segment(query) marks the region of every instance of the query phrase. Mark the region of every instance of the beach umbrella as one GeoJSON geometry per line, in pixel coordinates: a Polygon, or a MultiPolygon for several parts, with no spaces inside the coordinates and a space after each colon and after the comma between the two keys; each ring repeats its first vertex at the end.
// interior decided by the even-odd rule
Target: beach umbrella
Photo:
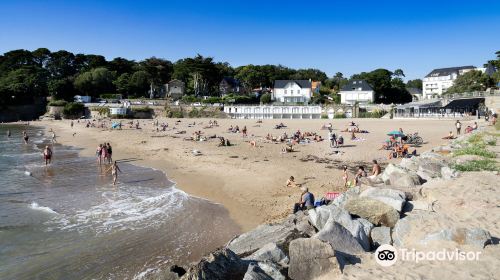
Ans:
{"type": "Polygon", "coordinates": [[[389,136],[400,137],[406,136],[404,134],[397,130],[394,130],[386,134],[389,136]]]}

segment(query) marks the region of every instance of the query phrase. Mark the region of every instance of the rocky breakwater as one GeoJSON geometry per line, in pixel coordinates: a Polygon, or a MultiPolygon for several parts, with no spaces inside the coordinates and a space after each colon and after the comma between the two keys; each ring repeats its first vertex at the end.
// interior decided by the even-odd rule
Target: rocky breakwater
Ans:
{"type": "Polygon", "coordinates": [[[419,156],[402,160],[400,164],[391,164],[376,178],[372,180],[364,179],[361,185],[350,189],[328,204],[311,210],[290,215],[280,223],[262,225],[251,231],[234,238],[225,246],[184,270],[163,274],[162,279],[293,279],[307,280],[325,276],[331,279],[341,275],[343,271],[372,257],[377,247],[383,244],[390,244],[396,247],[413,246],[426,246],[431,243],[444,241],[455,246],[471,246],[479,250],[492,243],[493,238],[488,230],[465,222],[458,222],[448,215],[448,209],[436,211],[435,206],[440,202],[427,192],[426,186],[456,180],[460,177],[460,173],[452,169],[450,157],[434,152],[426,152],[419,156]]]}

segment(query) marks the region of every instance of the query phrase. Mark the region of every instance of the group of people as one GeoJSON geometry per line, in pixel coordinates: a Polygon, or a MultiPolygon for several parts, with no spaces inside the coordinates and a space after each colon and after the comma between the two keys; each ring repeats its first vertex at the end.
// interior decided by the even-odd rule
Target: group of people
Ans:
{"type": "Polygon", "coordinates": [[[344,142],[343,136],[341,135],[337,136],[333,131],[332,127],[329,127],[328,138],[330,142],[330,147],[333,148],[337,148],[343,146],[344,142]]]}
{"type": "Polygon", "coordinates": [[[112,161],[112,146],[109,144],[111,143],[106,143],[102,144],[99,144],[99,145],[96,150],[96,155],[97,161],[99,164],[100,165],[108,163],[109,165],[112,161]]]}

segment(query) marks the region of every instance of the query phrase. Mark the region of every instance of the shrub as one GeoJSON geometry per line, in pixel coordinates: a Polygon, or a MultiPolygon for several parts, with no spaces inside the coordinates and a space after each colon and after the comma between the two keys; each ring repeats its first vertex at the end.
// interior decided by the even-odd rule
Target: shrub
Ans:
{"type": "Polygon", "coordinates": [[[377,111],[369,112],[359,112],[359,118],[380,118],[384,116],[387,112],[383,110],[375,110],[377,111]]]}
{"type": "Polygon", "coordinates": [[[206,104],[221,103],[222,103],[222,99],[219,97],[209,97],[209,98],[202,100],[202,103],[206,104]]]}
{"type": "Polygon", "coordinates": [[[183,112],[181,111],[173,111],[173,112],[171,111],[172,114],[171,115],[172,118],[183,118],[184,116],[183,117],[183,112]]]}
{"type": "Polygon", "coordinates": [[[194,108],[188,113],[188,117],[191,118],[196,118],[200,117],[200,111],[198,109],[194,108]]]}
{"type": "Polygon", "coordinates": [[[475,146],[471,146],[460,149],[454,152],[455,157],[456,156],[463,155],[474,155],[481,156],[487,158],[495,158],[496,154],[493,152],[487,150],[484,146],[485,145],[477,145],[475,146]]]}
{"type": "Polygon", "coordinates": [[[346,118],[346,117],[345,113],[335,113],[334,117],[335,119],[339,119],[346,118]]]}
{"type": "Polygon", "coordinates": [[[67,101],[63,100],[54,100],[50,101],[48,105],[51,106],[65,106],[69,103],[67,101]]]}
{"type": "Polygon", "coordinates": [[[260,102],[264,104],[268,104],[271,103],[271,94],[267,93],[263,94],[260,98],[260,102]]]}
{"type": "Polygon", "coordinates": [[[181,100],[186,103],[190,103],[199,102],[201,101],[201,99],[193,95],[184,95],[181,100]]]}
{"type": "Polygon", "coordinates": [[[326,114],[321,114],[321,119],[328,119],[328,115],[326,114]]]}
{"type": "Polygon", "coordinates": [[[453,168],[459,171],[480,171],[484,170],[489,171],[495,171],[499,170],[499,168],[496,162],[496,161],[489,159],[486,159],[482,160],[474,160],[461,164],[457,164],[453,166],[453,168]]]}
{"type": "Polygon", "coordinates": [[[68,118],[69,117],[77,117],[81,116],[84,112],[85,106],[81,103],[73,103],[73,102],[65,105],[63,111],[63,115],[68,118]]]}
{"type": "Polygon", "coordinates": [[[115,94],[109,93],[107,94],[101,94],[100,97],[102,99],[121,99],[121,94],[115,94]]]}
{"type": "Polygon", "coordinates": [[[130,109],[134,112],[138,112],[149,113],[153,110],[147,106],[145,107],[133,107],[130,109]]]}
{"type": "Polygon", "coordinates": [[[110,112],[109,107],[108,107],[102,106],[104,107],[90,107],[89,110],[91,111],[95,111],[99,113],[99,115],[105,116],[109,115],[110,112]]]}

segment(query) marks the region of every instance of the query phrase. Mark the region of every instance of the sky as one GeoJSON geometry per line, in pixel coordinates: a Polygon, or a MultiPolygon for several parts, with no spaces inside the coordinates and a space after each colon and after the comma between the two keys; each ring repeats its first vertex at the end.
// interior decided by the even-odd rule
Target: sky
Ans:
{"type": "Polygon", "coordinates": [[[445,0],[423,1],[402,0],[354,1],[310,1],[253,0],[231,1],[209,0],[135,1],[121,0],[52,1],[48,0],[30,1],[0,1],[0,54],[15,49],[33,50],[43,46],[53,51],[64,49],[76,53],[99,54],[111,59],[118,57],[139,60],[153,56],[173,61],[198,54],[213,57],[217,61],[229,62],[234,67],[250,64],[280,64],[294,68],[317,68],[331,76],[341,71],[346,76],[379,68],[402,69],[408,79],[422,78],[435,68],[469,65],[481,66],[488,60],[495,58],[495,52],[500,50],[500,0],[452,1],[445,0]]]}

